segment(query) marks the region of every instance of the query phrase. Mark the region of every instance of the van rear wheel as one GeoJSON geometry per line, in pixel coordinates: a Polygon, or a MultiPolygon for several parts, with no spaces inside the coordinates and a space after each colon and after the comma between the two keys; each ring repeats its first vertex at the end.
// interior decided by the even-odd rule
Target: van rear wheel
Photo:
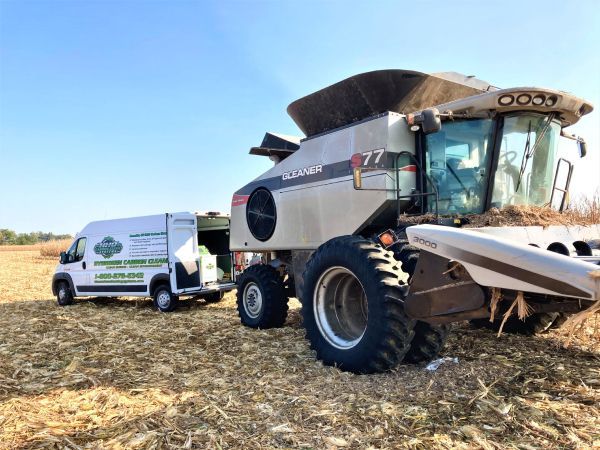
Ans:
{"type": "Polygon", "coordinates": [[[65,306],[73,304],[73,296],[68,283],[64,282],[58,282],[57,289],[57,302],[59,306],[65,306]]]}
{"type": "Polygon", "coordinates": [[[165,285],[162,285],[156,288],[153,298],[154,302],[154,306],[161,312],[171,312],[175,310],[177,306],[178,300],[177,296],[172,293],[169,287],[165,285]]]}

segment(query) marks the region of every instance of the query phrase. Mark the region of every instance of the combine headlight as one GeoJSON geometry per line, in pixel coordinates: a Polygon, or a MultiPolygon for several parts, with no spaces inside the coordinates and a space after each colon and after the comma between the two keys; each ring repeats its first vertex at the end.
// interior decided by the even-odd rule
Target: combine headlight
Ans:
{"type": "Polygon", "coordinates": [[[519,105],[526,105],[530,103],[531,101],[531,95],[527,94],[520,94],[517,98],[516,100],[519,105]]]}
{"type": "Polygon", "coordinates": [[[556,105],[558,98],[554,95],[551,96],[547,98],[545,103],[547,107],[548,106],[551,107],[556,105]]]}
{"type": "Polygon", "coordinates": [[[514,97],[511,95],[503,95],[498,99],[498,103],[503,106],[507,106],[511,105],[514,101],[514,97]]]}
{"type": "Polygon", "coordinates": [[[535,95],[532,100],[532,103],[537,106],[542,106],[544,103],[546,99],[544,95],[540,94],[536,95],[535,95]]]}

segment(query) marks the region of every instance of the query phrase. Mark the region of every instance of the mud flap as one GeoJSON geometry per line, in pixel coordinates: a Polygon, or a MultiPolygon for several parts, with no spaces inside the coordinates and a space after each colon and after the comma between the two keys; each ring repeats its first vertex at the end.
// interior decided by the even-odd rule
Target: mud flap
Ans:
{"type": "Polygon", "coordinates": [[[447,322],[469,318],[470,314],[457,314],[473,311],[475,316],[481,317],[487,311],[485,307],[486,293],[482,287],[473,281],[465,269],[445,258],[426,251],[421,251],[405,302],[405,311],[410,317],[421,320],[435,322],[447,322]],[[441,316],[447,316],[447,320],[443,320],[441,316]]]}

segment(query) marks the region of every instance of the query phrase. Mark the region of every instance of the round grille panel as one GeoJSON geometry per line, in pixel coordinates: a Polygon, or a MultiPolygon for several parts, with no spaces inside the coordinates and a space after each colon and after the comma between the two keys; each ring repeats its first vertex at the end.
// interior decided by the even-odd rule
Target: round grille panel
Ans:
{"type": "Polygon", "coordinates": [[[259,188],[251,194],[247,204],[246,214],[248,227],[253,236],[260,241],[266,241],[271,237],[274,231],[276,223],[276,206],[272,194],[266,188],[259,188]]]}

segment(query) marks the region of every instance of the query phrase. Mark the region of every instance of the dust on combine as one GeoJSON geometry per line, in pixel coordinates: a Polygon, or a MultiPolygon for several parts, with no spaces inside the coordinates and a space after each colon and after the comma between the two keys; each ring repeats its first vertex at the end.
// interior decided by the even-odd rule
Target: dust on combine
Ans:
{"type": "Polygon", "coordinates": [[[303,336],[298,303],[293,301],[285,328],[254,331],[239,325],[232,296],[217,304],[196,303],[173,314],[155,314],[150,300],[113,301],[109,299],[84,300],[64,309],[56,306],[48,284],[56,261],[40,257],[38,251],[0,252],[0,285],[4,286],[0,299],[0,448],[224,448],[412,448],[416,449],[481,448],[589,448],[600,443],[600,342],[590,329],[575,338],[569,350],[562,349],[565,338],[555,330],[529,339],[472,328],[466,324],[456,325],[439,357],[458,358],[458,363],[447,362],[431,373],[421,365],[407,365],[383,375],[357,376],[318,363],[303,336]]]}
{"type": "MultiPolygon", "coordinates": [[[[561,212],[547,206],[523,205],[511,205],[501,208],[492,208],[483,214],[469,214],[464,216],[465,222],[463,227],[470,228],[516,226],[538,226],[545,227],[557,225],[571,226],[576,225],[591,225],[600,223],[600,197],[595,197],[575,203],[571,208],[561,212]]],[[[431,213],[423,215],[400,215],[399,224],[414,225],[432,223],[437,223],[438,217],[431,213]]],[[[460,218],[456,215],[442,215],[438,218],[447,219],[460,218]]]]}
{"type": "Polygon", "coordinates": [[[464,227],[481,228],[479,227],[527,226],[536,226],[547,227],[555,225],[563,225],[567,226],[582,225],[591,225],[600,223],[600,208],[587,210],[574,208],[560,212],[549,207],[545,207],[530,205],[511,205],[501,209],[492,208],[484,214],[474,215],[467,215],[468,222],[464,227]]]}

